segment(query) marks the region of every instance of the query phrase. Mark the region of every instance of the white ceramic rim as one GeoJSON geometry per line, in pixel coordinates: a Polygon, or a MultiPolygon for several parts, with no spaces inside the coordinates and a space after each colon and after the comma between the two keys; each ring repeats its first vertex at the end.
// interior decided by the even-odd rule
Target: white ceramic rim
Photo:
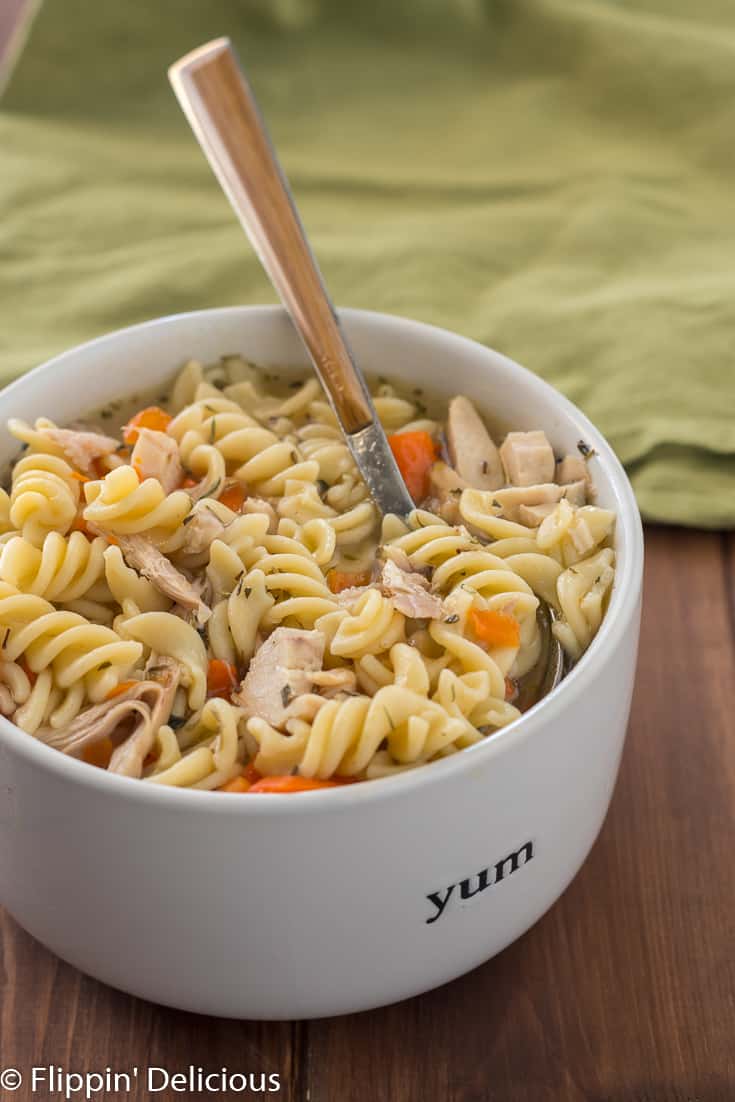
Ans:
{"type": "MultiPolygon", "coordinates": [[[[553,690],[512,723],[458,754],[404,772],[341,788],[290,794],[272,794],[257,800],[226,799],[214,792],[149,784],[90,767],[43,744],[0,715],[0,740],[31,762],[63,779],[137,801],[157,803],[163,808],[187,807],[200,813],[251,815],[314,813],[367,801],[380,801],[422,786],[431,786],[476,766],[479,758],[509,752],[519,739],[526,739],[541,731],[547,718],[558,715],[573,698],[582,694],[604,665],[607,653],[615,648],[632,623],[642,582],[643,562],[643,532],[636,499],[622,465],[602,434],[572,402],[541,378],[497,351],[442,328],[394,315],[352,308],[339,308],[340,319],[373,320],[388,329],[415,330],[429,337],[434,335],[490,353],[521,377],[523,385],[556,405],[595,450],[619,504],[615,536],[624,531],[627,557],[622,572],[617,571],[610,603],[598,633],[581,659],[553,690]]],[[[117,330],[67,350],[17,379],[3,390],[5,395],[14,393],[31,376],[53,373],[81,351],[103,346],[122,337],[194,316],[209,319],[250,310],[284,316],[281,306],[230,306],[164,316],[117,330]]]]}

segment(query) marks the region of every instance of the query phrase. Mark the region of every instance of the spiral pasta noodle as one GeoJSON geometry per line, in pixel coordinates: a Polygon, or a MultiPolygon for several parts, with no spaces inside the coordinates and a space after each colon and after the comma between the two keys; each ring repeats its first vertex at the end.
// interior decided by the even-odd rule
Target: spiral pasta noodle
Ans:
{"type": "Polygon", "coordinates": [[[103,480],[85,483],[84,491],[87,504],[83,511],[83,519],[90,525],[113,535],[145,534],[154,541],[165,539],[179,532],[183,521],[192,509],[191,498],[182,490],[166,494],[157,479],[149,478],[141,482],[132,467],[123,465],[109,472],[103,480]]]}
{"type": "Polygon", "coordinates": [[[56,532],[49,532],[40,548],[21,536],[13,536],[0,550],[0,579],[21,591],[44,597],[49,601],[66,603],[85,597],[104,600],[108,593],[104,580],[104,553],[107,546],[105,539],[98,537],[90,541],[80,532],[72,532],[67,538],[56,532]]]}
{"type": "Polygon", "coordinates": [[[63,535],[67,532],[76,518],[80,492],[80,482],[75,480],[73,470],[65,460],[57,456],[32,452],[17,462],[13,468],[10,498],[9,520],[13,528],[18,531],[31,543],[41,546],[47,535],[53,531],[63,535]]]}
{"type": "Polygon", "coordinates": [[[141,656],[142,649],[138,643],[124,641],[109,627],[90,623],[77,613],[57,611],[51,603],[39,596],[20,592],[6,582],[0,582],[0,631],[4,631],[3,654],[11,662],[22,657],[32,673],[37,675],[48,669],[52,671],[54,683],[60,690],[71,690],[83,686],[87,699],[98,702],[119,682],[141,656]]]}
{"type": "Polygon", "coordinates": [[[380,379],[372,391],[375,408],[417,507],[408,517],[380,516],[318,380],[262,370],[235,354],[207,367],[191,359],[156,402],[116,402],[69,430],[46,418],[9,424],[24,448],[0,494],[0,715],[55,750],[157,787],[231,792],[281,791],[381,778],[461,753],[513,723],[538,694],[555,636],[571,664],[581,658],[602,624],[615,580],[614,514],[595,501],[586,452],[559,461],[542,431],[508,433],[499,448],[468,400],[460,395],[447,404],[380,379]]]}

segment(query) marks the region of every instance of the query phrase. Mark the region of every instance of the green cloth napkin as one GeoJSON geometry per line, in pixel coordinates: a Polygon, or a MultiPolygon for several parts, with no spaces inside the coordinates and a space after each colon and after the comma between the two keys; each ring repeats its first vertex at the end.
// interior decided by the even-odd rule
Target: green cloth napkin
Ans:
{"type": "Polygon", "coordinates": [[[335,301],[410,316],[466,333],[510,355],[560,387],[600,426],[629,468],[644,514],[650,519],[709,526],[735,526],[735,155],[735,6],[727,0],[474,0],[278,0],[46,0],[0,106],[0,377],[7,379],[77,342],[155,315],[221,304],[271,301],[274,295],[185,123],[166,79],[166,65],[202,41],[227,33],[234,39],[265,113],[335,301]]]}

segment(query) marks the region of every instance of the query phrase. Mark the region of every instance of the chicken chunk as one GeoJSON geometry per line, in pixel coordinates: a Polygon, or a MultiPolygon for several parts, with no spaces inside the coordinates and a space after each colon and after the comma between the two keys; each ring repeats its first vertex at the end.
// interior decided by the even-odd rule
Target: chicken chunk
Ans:
{"type": "Polygon", "coordinates": [[[550,444],[544,432],[539,429],[528,432],[509,432],[500,448],[500,455],[505,473],[507,483],[513,486],[529,486],[554,482],[555,458],[550,444]]]}
{"type": "Polygon", "coordinates": [[[154,478],[160,482],[165,492],[169,493],[180,486],[183,478],[183,469],[180,461],[177,441],[165,433],[141,427],[131,456],[131,464],[141,479],[154,478]]]}
{"type": "Polygon", "coordinates": [[[145,537],[138,535],[120,535],[118,539],[122,553],[127,563],[145,577],[163,594],[190,611],[194,611],[200,624],[205,623],[211,615],[211,611],[203,602],[199,594],[190,581],[170,563],[168,559],[145,537]]]}
{"type": "Polygon", "coordinates": [[[296,697],[310,691],[313,681],[310,674],[321,671],[326,640],[322,631],[277,627],[263,643],[252,658],[249,669],[233,699],[250,716],[259,716],[274,726],[281,726],[285,720],[288,705],[296,697]]]}
{"type": "Polygon", "coordinates": [[[385,595],[389,596],[395,608],[406,617],[438,619],[442,616],[442,603],[439,597],[429,592],[429,583],[423,575],[413,572],[406,572],[390,559],[386,559],[381,574],[381,587],[385,595]]]}
{"type": "Polygon", "coordinates": [[[458,476],[473,488],[493,490],[503,485],[503,473],[499,451],[471,401],[463,395],[453,397],[449,405],[447,424],[447,441],[452,464],[458,476]]]}
{"type": "Polygon", "coordinates": [[[565,485],[581,481],[589,485],[590,481],[587,465],[584,459],[581,455],[574,455],[570,454],[565,456],[557,465],[556,470],[556,480],[560,485],[565,485]]]}
{"type": "Polygon", "coordinates": [[[93,465],[95,460],[114,453],[118,446],[118,441],[105,435],[93,432],[52,427],[45,427],[39,431],[47,438],[61,448],[73,466],[86,475],[98,476],[93,465]]]}
{"type": "Polygon", "coordinates": [[[571,504],[578,507],[584,506],[587,502],[588,492],[588,485],[585,481],[581,480],[563,485],[561,499],[566,499],[571,504]]]}

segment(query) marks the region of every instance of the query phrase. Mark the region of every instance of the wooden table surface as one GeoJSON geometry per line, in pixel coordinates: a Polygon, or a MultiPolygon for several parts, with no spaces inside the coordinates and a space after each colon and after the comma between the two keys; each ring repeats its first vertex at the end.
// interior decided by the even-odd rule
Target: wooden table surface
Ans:
{"type": "MultiPolygon", "coordinates": [[[[735,1098],[735,673],[735,540],[725,535],[649,527],[641,651],[629,738],[610,814],[591,856],[565,895],[533,929],[494,960],[442,989],[389,1008],[341,1019],[272,1024],[218,1020],[163,1009],[105,988],[54,958],[0,911],[0,1068],[55,1064],[80,1072],[152,1064],[174,1070],[193,1064],[212,1070],[278,1072],[283,1088],[275,1097],[292,1102],[664,1102],[733,1102],[735,1098]]],[[[0,55],[22,1],[0,0],[0,55]]],[[[40,1098],[24,1088],[0,1098],[40,1098]]],[[[150,1098],[142,1088],[128,1099],[150,1098]]],[[[161,1091],[155,1098],[184,1097],[161,1091]]]]}
{"type": "Polygon", "coordinates": [[[679,530],[648,529],[644,613],[638,676],[627,746],[610,814],[590,857],[565,895],[531,931],[491,962],[439,990],[389,1008],[344,1018],[302,1023],[263,1024],[212,1019],[156,1007],[106,988],[57,960],[4,916],[1,923],[0,1016],[0,1066],[23,1068],[53,1062],[78,1071],[154,1064],[171,1069],[193,1065],[280,1073],[288,1102],[653,1102],[731,1102],[735,1097],[735,884],[733,857],[735,806],[735,676],[735,542],[731,537],[679,530]]]}

